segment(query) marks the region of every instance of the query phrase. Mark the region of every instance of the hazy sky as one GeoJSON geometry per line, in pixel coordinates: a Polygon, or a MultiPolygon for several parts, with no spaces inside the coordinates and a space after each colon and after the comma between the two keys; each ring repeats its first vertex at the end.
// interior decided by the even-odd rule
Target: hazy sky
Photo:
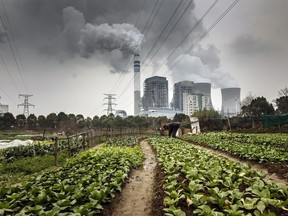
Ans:
{"type": "Polygon", "coordinates": [[[53,112],[58,113],[62,111],[66,113],[82,114],[86,117],[105,114],[104,98],[107,93],[116,94],[115,109],[125,109],[129,115],[133,115],[133,63],[131,57],[133,53],[138,52],[142,63],[141,74],[141,92],[145,78],[156,75],[167,77],[170,89],[168,98],[172,99],[173,83],[185,80],[212,83],[212,103],[217,110],[221,107],[220,89],[228,87],[240,87],[242,100],[251,91],[253,95],[266,97],[270,102],[277,98],[279,90],[288,86],[288,45],[287,41],[288,35],[287,20],[288,0],[240,0],[223,19],[208,32],[211,26],[235,0],[199,0],[195,1],[185,0],[170,1],[166,0],[68,0],[0,0],[0,103],[9,105],[9,111],[15,115],[23,113],[23,107],[17,107],[25,99],[18,94],[32,94],[28,101],[36,106],[28,109],[36,115],[46,115],[53,112]],[[201,21],[202,16],[214,2],[214,6],[201,21]]]}

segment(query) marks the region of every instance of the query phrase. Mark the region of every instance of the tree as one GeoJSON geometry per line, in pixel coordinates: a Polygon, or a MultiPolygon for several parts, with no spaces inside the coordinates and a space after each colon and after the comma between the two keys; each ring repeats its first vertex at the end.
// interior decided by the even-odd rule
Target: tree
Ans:
{"type": "Polygon", "coordinates": [[[287,113],[288,113],[288,96],[281,96],[281,97],[276,99],[276,101],[277,111],[282,114],[287,113]]]}
{"type": "Polygon", "coordinates": [[[97,115],[93,117],[92,122],[92,126],[95,127],[100,127],[100,120],[99,115],[98,117],[97,115]]]}
{"type": "Polygon", "coordinates": [[[205,109],[203,110],[197,111],[192,114],[193,117],[197,117],[199,120],[208,119],[216,119],[221,117],[219,113],[216,111],[212,109],[209,110],[205,109]]]}
{"type": "Polygon", "coordinates": [[[246,106],[246,107],[250,105],[252,100],[256,98],[254,97],[256,96],[252,95],[252,92],[248,92],[246,96],[241,102],[241,108],[242,106],[246,106]]]}
{"type": "Polygon", "coordinates": [[[266,98],[262,97],[258,97],[254,99],[253,99],[250,104],[251,105],[247,106],[246,111],[249,115],[258,116],[270,114],[274,114],[275,111],[272,104],[267,101],[266,98]]]}
{"type": "Polygon", "coordinates": [[[10,112],[6,113],[1,117],[0,118],[1,121],[0,122],[1,124],[0,125],[1,129],[9,129],[14,126],[15,126],[16,122],[16,120],[12,113],[8,113],[10,112]]]}
{"type": "Polygon", "coordinates": [[[76,117],[76,121],[79,128],[84,128],[85,126],[85,119],[83,115],[81,114],[77,114],[76,117]]]}
{"type": "Polygon", "coordinates": [[[20,114],[16,116],[16,123],[17,127],[22,128],[24,128],[26,124],[26,116],[24,114],[20,114]]]}
{"type": "Polygon", "coordinates": [[[57,126],[57,115],[54,113],[49,113],[51,114],[47,115],[46,119],[47,125],[49,128],[56,128],[57,126]]]}
{"type": "Polygon", "coordinates": [[[59,112],[57,116],[57,123],[60,124],[67,121],[69,119],[67,115],[63,112],[59,112]]]}
{"type": "Polygon", "coordinates": [[[35,129],[37,124],[37,118],[34,114],[30,114],[27,118],[27,125],[29,129],[35,129]]]}
{"type": "Polygon", "coordinates": [[[43,129],[47,127],[46,118],[45,116],[41,115],[39,116],[38,117],[38,123],[39,127],[43,129]]]}
{"type": "Polygon", "coordinates": [[[189,116],[182,113],[176,113],[173,119],[174,122],[189,122],[190,120],[189,116]]]}
{"type": "Polygon", "coordinates": [[[77,122],[75,114],[70,114],[69,113],[68,118],[70,122],[70,123],[74,124],[78,123],[77,122]]]}

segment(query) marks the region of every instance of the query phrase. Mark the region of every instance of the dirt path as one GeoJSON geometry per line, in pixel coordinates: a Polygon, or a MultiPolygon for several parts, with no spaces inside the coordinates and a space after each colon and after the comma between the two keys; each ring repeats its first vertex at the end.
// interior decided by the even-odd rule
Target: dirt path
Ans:
{"type": "Polygon", "coordinates": [[[259,171],[263,173],[267,179],[269,179],[274,182],[280,182],[285,184],[288,185],[288,181],[279,177],[275,174],[270,174],[268,170],[262,164],[254,163],[248,160],[239,159],[239,158],[231,156],[229,153],[227,153],[217,150],[209,148],[211,147],[206,147],[201,145],[189,142],[191,144],[198,148],[208,151],[212,153],[217,156],[223,157],[236,162],[242,163],[246,163],[250,165],[252,169],[259,172],[259,171]]]}
{"type": "Polygon", "coordinates": [[[153,188],[154,182],[155,168],[157,164],[156,157],[152,150],[151,146],[144,140],[140,144],[142,148],[145,155],[145,160],[142,168],[135,170],[132,172],[128,182],[123,189],[121,193],[120,201],[117,205],[113,211],[112,216],[146,216],[150,215],[151,208],[152,208],[153,188]]]}

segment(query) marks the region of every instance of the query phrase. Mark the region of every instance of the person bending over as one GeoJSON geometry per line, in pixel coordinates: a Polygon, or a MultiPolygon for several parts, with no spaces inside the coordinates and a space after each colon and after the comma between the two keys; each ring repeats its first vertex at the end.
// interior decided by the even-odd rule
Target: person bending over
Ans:
{"type": "Polygon", "coordinates": [[[168,130],[168,136],[171,137],[176,138],[176,135],[177,131],[180,127],[180,123],[178,122],[171,122],[171,123],[164,125],[163,128],[164,130],[168,130]]]}

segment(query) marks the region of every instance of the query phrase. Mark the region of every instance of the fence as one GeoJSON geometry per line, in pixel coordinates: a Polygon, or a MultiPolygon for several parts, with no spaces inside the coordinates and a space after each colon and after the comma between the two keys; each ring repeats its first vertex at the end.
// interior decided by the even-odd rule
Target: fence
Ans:
{"type": "Polygon", "coordinates": [[[92,128],[94,129],[90,129],[86,132],[84,132],[72,135],[65,138],[61,138],[55,137],[54,140],[54,163],[57,167],[58,163],[58,157],[59,151],[60,151],[67,148],[69,157],[75,153],[95,145],[100,142],[107,140],[110,137],[122,136],[127,135],[139,135],[144,133],[144,131],[138,128],[114,128],[106,129],[96,128],[92,128]]]}

